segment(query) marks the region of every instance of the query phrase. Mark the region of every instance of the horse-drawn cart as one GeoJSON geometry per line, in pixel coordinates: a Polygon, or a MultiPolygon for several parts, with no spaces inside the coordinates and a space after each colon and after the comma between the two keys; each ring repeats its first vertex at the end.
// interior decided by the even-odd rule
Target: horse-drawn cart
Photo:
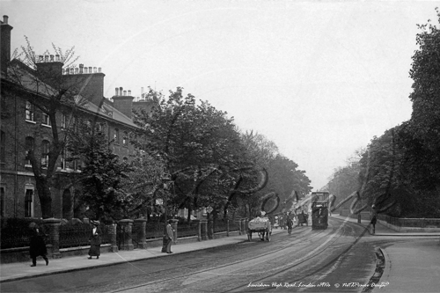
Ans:
{"type": "Polygon", "coordinates": [[[265,240],[270,241],[270,236],[272,232],[271,222],[270,222],[269,218],[265,217],[257,217],[248,222],[248,230],[247,228],[248,240],[251,241],[252,239],[252,233],[258,233],[262,242],[263,241],[265,240]]]}
{"type": "Polygon", "coordinates": [[[303,213],[299,213],[301,214],[298,214],[298,227],[299,225],[303,226],[303,224],[306,224],[308,227],[308,214],[303,213]]]}

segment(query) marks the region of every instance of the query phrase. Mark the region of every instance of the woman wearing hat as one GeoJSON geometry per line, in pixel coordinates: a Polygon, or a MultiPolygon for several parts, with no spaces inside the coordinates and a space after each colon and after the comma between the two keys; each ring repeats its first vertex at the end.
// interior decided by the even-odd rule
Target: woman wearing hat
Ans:
{"type": "Polygon", "coordinates": [[[89,254],[89,258],[87,259],[92,259],[93,255],[94,257],[95,255],[98,260],[100,255],[101,235],[101,231],[99,227],[99,222],[97,221],[91,221],[92,226],[91,233],[89,241],[90,241],[90,248],[88,254],[89,254]]]}
{"type": "Polygon", "coordinates": [[[29,249],[30,256],[32,260],[32,264],[31,267],[35,267],[36,265],[36,259],[38,256],[42,256],[42,257],[45,261],[47,266],[49,263],[49,261],[47,257],[47,250],[45,242],[43,238],[43,235],[40,230],[36,223],[32,222],[29,226],[30,230],[31,230],[30,241],[30,251],[29,249]]]}
{"type": "Polygon", "coordinates": [[[168,239],[166,240],[168,241],[166,247],[166,252],[168,253],[172,253],[171,249],[171,245],[173,240],[173,235],[174,231],[171,225],[173,221],[171,219],[167,221],[169,222],[168,223],[166,227],[166,235],[168,239]]]}

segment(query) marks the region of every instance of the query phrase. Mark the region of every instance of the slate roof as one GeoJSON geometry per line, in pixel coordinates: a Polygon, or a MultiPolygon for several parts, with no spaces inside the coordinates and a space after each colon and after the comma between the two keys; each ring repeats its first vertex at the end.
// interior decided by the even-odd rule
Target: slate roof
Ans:
{"type": "MultiPolygon", "coordinates": [[[[5,81],[23,89],[27,92],[38,95],[43,97],[58,94],[57,90],[37,78],[34,70],[17,60],[13,60],[8,70],[8,76],[3,71],[1,74],[1,78],[2,82],[5,81]]],[[[132,127],[137,127],[137,125],[133,123],[132,119],[115,108],[109,100],[104,97],[101,97],[104,99],[101,107],[100,107],[85,99],[81,101],[79,107],[90,113],[97,114],[103,118],[112,120],[126,125],[132,127]]]]}

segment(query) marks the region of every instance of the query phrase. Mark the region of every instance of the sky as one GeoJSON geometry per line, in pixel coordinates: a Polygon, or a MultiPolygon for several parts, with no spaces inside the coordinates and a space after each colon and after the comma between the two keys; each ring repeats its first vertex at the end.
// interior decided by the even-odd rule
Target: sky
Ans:
{"type": "Polygon", "coordinates": [[[198,100],[207,101],[219,110],[226,111],[241,130],[258,132],[276,144],[281,154],[297,163],[300,170],[305,170],[315,191],[325,185],[336,168],[345,166],[355,151],[366,147],[373,137],[382,135],[385,131],[411,118],[412,106],[409,97],[412,83],[409,73],[416,44],[417,25],[436,20],[436,1],[347,1],[203,0],[125,0],[0,0],[1,15],[8,15],[12,31],[12,50],[25,45],[26,35],[38,56],[51,49],[53,44],[65,50],[75,47],[75,53],[79,57],[77,64],[101,68],[105,75],[104,94],[108,99],[115,95],[115,87],[122,87],[138,98],[149,86],[166,94],[177,87],[184,87],[184,94],[192,93],[198,100]]]}

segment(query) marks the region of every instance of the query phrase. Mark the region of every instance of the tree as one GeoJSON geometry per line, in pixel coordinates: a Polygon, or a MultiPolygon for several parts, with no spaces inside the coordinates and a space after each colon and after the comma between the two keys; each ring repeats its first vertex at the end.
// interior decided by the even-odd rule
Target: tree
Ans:
{"type": "MultiPolygon", "coordinates": [[[[391,129],[386,130],[382,136],[373,138],[364,153],[359,163],[359,193],[364,201],[370,205],[374,203],[384,211],[388,208],[388,213],[396,216],[417,217],[437,217],[440,213],[440,52],[440,29],[428,21],[428,24],[418,25],[420,31],[415,38],[419,48],[412,57],[413,61],[409,76],[414,80],[413,90],[409,97],[413,103],[413,110],[411,119],[391,129]]],[[[335,188],[334,183],[342,173],[347,173],[349,169],[344,168],[337,170],[329,184],[329,188],[335,188]]],[[[440,10],[436,8],[437,16],[440,24],[440,10]]]]}
{"type": "Polygon", "coordinates": [[[335,205],[343,200],[354,192],[360,190],[361,186],[359,182],[360,164],[360,160],[366,151],[365,149],[359,149],[346,161],[346,165],[342,167],[336,168],[333,173],[327,184],[327,188],[330,193],[335,195],[336,197],[335,205]]]}
{"type": "MultiPolygon", "coordinates": [[[[254,215],[262,209],[262,204],[265,203],[266,195],[270,193],[274,193],[278,196],[279,200],[283,204],[273,211],[275,212],[290,208],[286,205],[291,203],[292,190],[303,194],[311,192],[310,181],[305,174],[305,171],[297,170],[298,165],[278,152],[278,148],[274,142],[267,139],[265,136],[253,131],[249,131],[242,134],[243,145],[245,146],[248,158],[256,166],[260,166],[266,168],[269,175],[269,179],[267,185],[262,189],[251,196],[244,198],[246,205],[249,206],[249,213],[254,215]]],[[[251,182],[248,184],[255,184],[255,181],[251,182]]]]}
{"type": "Polygon", "coordinates": [[[59,48],[53,45],[54,53],[51,58],[56,58],[51,63],[51,67],[44,67],[38,60],[30,43],[26,37],[27,46],[21,47],[21,52],[8,64],[8,77],[15,87],[15,94],[26,99],[26,112],[30,115],[34,115],[31,109],[37,108],[44,114],[44,123],[51,127],[49,131],[36,126],[34,136],[41,137],[43,132],[47,132],[51,137],[51,141],[28,141],[20,146],[27,151],[27,158],[31,164],[41,205],[42,218],[52,217],[52,203],[51,188],[55,186],[56,164],[66,144],[66,133],[62,131],[57,119],[62,110],[75,111],[82,102],[80,98],[75,98],[79,91],[79,85],[75,82],[66,82],[62,75],[63,68],[69,68],[78,59],[74,57],[74,48],[64,52],[59,48]]]}
{"type": "MultiPolygon", "coordinates": [[[[410,98],[413,104],[413,110],[411,119],[403,125],[399,134],[400,143],[405,149],[405,167],[406,171],[413,179],[413,183],[416,189],[427,191],[435,191],[440,198],[440,52],[440,29],[428,21],[428,24],[418,25],[420,31],[416,37],[416,41],[419,48],[412,57],[413,61],[410,76],[414,81],[412,87],[414,91],[410,94],[410,98]]],[[[440,10],[436,8],[438,23],[440,23],[440,10]]]]}
{"type": "Polygon", "coordinates": [[[390,197],[400,185],[399,177],[400,171],[399,167],[401,159],[400,151],[395,141],[395,129],[393,128],[389,130],[387,130],[380,138],[374,137],[360,160],[360,164],[359,183],[360,187],[359,192],[362,197],[370,206],[382,197],[390,197]]]}
{"type": "Polygon", "coordinates": [[[80,159],[83,163],[84,167],[78,179],[82,186],[82,193],[79,201],[86,206],[89,211],[87,216],[99,219],[120,219],[125,218],[130,215],[130,209],[136,199],[131,190],[131,182],[129,174],[132,169],[126,162],[121,162],[116,154],[114,154],[111,147],[111,143],[103,133],[95,133],[89,125],[83,123],[78,126],[79,132],[70,135],[69,143],[67,147],[71,154],[70,160],[80,159]]]}
{"type": "Polygon", "coordinates": [[[215,197],[214,204],[223,197],[219,195],[225,184],[230,183],[232,178],[227,174],[236,167],[236,163],[240,161],[240,140],[232,119],[226,117],[227,113],[216,109],[207,102],[196,104],[195,97],[189,94],[184,98],[182,88],[177,88],[176,92],[171,91],[168,98],[150,89],[149,96],[154,97],[157,104],[152,113],[142,112],[136,114],[136,122],[141,128],[140,134],[147,138],[137,146],[147,154],[163,162],[164,173],[171,181],[173,195],[167,203],[167,206],[175,210],[179,207],[196,208],[210,203],[215,197]],[[202,194],[201,190],[208,190],[202,194]]]}
{"type": "Polygon", "coordinates": [[[269,175],[269,181],[265,189],[260,192],[276,191],[279,196],[280,200],[283,204],[279,207],[277,211],[286,212],[292,207],[293,203],[296,199],[296,196],[304,195],[310,192],[312,189],[309,178],[305,175],[305,171],[296,169],[298,166],[295,162],[280,154],[277,154],[271,161],[268,169],[269,175]]]}

